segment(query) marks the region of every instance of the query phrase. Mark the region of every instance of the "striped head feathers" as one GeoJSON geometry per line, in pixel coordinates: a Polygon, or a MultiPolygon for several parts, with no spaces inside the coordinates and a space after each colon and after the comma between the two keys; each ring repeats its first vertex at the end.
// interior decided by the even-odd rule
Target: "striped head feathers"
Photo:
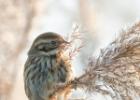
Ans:
{"type": "Polygon", "coordinates": [[[61,36],[56,33],[50,32],[46,32],[48,33],[44,33],[38,36],[34,41],[28,53],[28,55],[32,55],[30,56],[37,55],[44,55],[48,56],[55,55],[59,53],[64,49],[65,45],[69,44],[69,42],[65,41],[61,36]]]}

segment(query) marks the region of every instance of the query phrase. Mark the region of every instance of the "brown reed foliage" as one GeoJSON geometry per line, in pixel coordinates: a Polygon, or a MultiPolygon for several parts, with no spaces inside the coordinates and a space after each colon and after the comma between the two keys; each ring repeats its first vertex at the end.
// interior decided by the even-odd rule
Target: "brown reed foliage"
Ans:
{"type": "Polygon", "coordinates": [[[136,100],[140,99],[140,22],[138,22],[127,30],[125,31],[123,30],[117,38],[104,49],[101,49],[100,55],[97,57],[91,57],[89,60],[89,64],[88,64],[84,74],[77,78],[66,84],[60,85],[56,87],[56,92],[58,92],[70,86],[75,89],[76,88],[81,88],[92,94],[97,93],[99,93],[103,95],[109,95],[111,96],[113,100],[136,100]]]}
{"type": "Polygon", "coordinates": [[[0,100],[9,100],[14,88],[17,76],[17,75],[19,71],[17,66],[21,63],[19,60],[19,58],[22,52],[26,46],[27,44],[28,36],[32,27],[33,17],[34,17],[35,9],[34,5],[35,5],[32,0],[11,0],[6,2],[3,0],[1,0],[0,3],[0,11],[3,12],[3,11],[5,12],[0,14],[0,19],[2,19],[0,25],[1,26],[0,31],[1,31],[0,36],[0,76],[0,100]]]}

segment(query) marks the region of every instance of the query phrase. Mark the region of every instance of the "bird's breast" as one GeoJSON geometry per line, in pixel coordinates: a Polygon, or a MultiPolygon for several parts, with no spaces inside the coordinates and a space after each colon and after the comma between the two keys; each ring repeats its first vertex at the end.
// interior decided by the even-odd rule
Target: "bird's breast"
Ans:
{"type": "Polygon", "coordinates": [[[31,61],[35,63],[33,65],[32,63],[32,68],[30,70],[32,71],[28,71],[30,76],[30,79],[36,82],[33,83],[40,82],[38,83],[43,82],[44,82],[49,85],[50,84],[52,84],[52,82],[55,83],[61,82],[65,82],[66,81],[68,76],[70,72],[69,68],[69,64],[66,64],[64,60],[62,59],[63,58],[59,59],[55,57],[45,57],[45,56],[43,57],[31,59],[35,61],[31,61]],[[31,72],[33,73],[30,73],[31,72]]]}

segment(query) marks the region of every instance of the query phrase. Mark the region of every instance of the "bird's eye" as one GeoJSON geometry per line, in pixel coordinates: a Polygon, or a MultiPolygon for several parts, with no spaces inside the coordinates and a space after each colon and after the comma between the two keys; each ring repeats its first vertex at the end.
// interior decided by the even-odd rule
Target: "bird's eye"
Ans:
{"type": "Polygon", "coordinates": [[[51,44],[56,45],[58,43],[55,41],[51,41],[51,44]]]}

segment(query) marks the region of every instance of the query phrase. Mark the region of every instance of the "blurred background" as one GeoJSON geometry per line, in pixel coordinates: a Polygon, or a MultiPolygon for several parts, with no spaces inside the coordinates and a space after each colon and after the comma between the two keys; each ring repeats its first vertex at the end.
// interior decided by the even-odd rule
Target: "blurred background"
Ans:
{"type": "MultiPolygon", "coordinates": [[[[117,36],[120,31],[135,22],[140,19],[140,0],[0,0],[0,59],[0,100],[27,100],[27,97],[25,96],[23,82],[23,72],[24,64],[26,60],[27,56],[27,52],[31,44],[35,37],[44,32],[48,32],[49,31],[58,33],[65,37],[73,31],[72,26],[76,23],[81,26],[81,33],[85,39],[85,45],[78,56],[72,61],[73,67],[74,75],[79,76],[86,67],[87,63],[89,57],[93,55],[98,55],[100,49],[105,47],[117,36]]],[[[96,95],[96,97],[87,100],[109,100],[111,99],[106,99],[100,96],[101,95],[96,95]]],[[[78,97],[80,98],[84,95],[81,96],[82,92],[80,93],[72,93],[73,97],[79,95],[78,97]]]]}

